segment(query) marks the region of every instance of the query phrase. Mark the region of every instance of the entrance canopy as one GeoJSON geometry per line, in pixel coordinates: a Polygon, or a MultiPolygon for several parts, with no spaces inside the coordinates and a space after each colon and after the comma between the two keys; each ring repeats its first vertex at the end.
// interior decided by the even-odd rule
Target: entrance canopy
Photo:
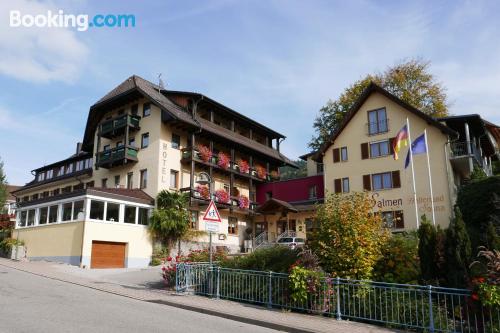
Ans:
{"type": "Polygon", "coordinates": [[[280,212],[280,213],[287,214],[288,212],[292,212],[296,213],[299,211],[292,205],[284,201],[272,198],[268,200],[257,209],[257,212],[263,214],[272,214],[280,212]]]}

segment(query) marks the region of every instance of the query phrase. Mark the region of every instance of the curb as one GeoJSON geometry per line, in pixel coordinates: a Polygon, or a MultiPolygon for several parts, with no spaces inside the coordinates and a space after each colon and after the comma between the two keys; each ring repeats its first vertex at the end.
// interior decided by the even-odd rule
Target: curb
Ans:
{"type": "Polygon", "coordinates": [[[86,288],[136,300],[156,304],[164,305],[178,308],[190,311],[204,314],[218,317],[244,323],[276,330],[297,333],[311,333],[317,331],[299,328],[275,323],[268,322],[256,319],[230,314],[204,308],[192,306],[164,300],[150,300],[110,290],[68,280],[23,269],[0,263],[0,266],[6,267],[12,269],[26,273],[57,281],[71,284],[86,288]]]}

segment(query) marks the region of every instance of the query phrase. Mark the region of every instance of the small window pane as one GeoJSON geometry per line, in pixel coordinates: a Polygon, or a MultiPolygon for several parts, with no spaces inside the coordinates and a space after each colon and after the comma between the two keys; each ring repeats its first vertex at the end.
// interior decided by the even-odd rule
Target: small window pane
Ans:
{"type": "Polygon", "coordinates": [[[107,207],[107,215],[106,217],[107,221],[119,222],[119,209],[120,205],[118,204],[108,202],[107,207]]]}
{"type": "Polygon", "coordinates": [[[380,156],[380,152],[379,145],[378,143],[373,143],[369,145],[371,146],[370,147],[371,157],[378,157],[380,156]]]}
{"type": "Polygon", "coordinates": [[[346,193],[350,191],[349,182],[349,178],[343,178],[342,181],[342,190],[345,194],[346,193]]]}
{"type": "Polygon", "coordinates": [[[139,208],[139,217],[138,224],[144,225],[148,225],[149,214],[149,210],[145,208],[139,208]]]}
{"type": "Polygon", "coordinates": [[[41,207],[39,211],[39,224],[42,225],[47,223],[48,213],[48,207],[41,207]]]}
{"type": "Polygon", "coordinates": [[[21,227],[25,227],[27,222],[27,211],[21,211],[20,216],[20,222],[19,222],[21,227]]]}
{"type": "Polygon", "coordinates": [[[90,219],[103,220],[104,218],[104,202],[99,201],[91,200],[90,217],[90,219]]]}
{"type": "Polygon", "coordinates": [[[54,206],[50,206],[49,209],[49,223],[56,223],[58,219],[58,206],[56,205],[54,206]]]}
{"type": "Polygon", "coordinates": [[[348,154],[347,147],[342,147],[341,150],[341,160],[343,161],[347,161],[348,159],[348,154]]]}
{"type": "Polygon", "coordinates": [[[33,226],[35,221],[35,210],[30,210],[28,211],[27,226],[33,226]]]}
{"type": "Polygon", "coordinates": [[[84,201],[82,200],[80,201],[78,201],[74,202],[73,216],[73,220],[83,221],[85,219],[84,208],[84,201]]]}
{"type": "Polygon", "coordinates": [[[136,220],[135,215],[136,217],[136,207],[130,206],[125,206],[125,210],[124,221],[126,223],[135,224],[136,220]]]}
{"type": "Polygon", "coordinates": [[[380,143],[380,155],[383,156],[389,155],[389,142],[387,141],[385,141],[380,143]]]}
{"type": "Polygon", "coordinates": [[[151,105],[149,103],[145,103],[143,106],[143,117],[146,117],[150,115],[151,113],[151,105]]]}
{"type": "Polygon", "coordinates": [[[392,174],[390,173],[384,173],[383,176],[383,188],[385,189],[392,188],[392,174]]]}
{"type": "Polygon", "coordinates": [[[142,137],[141,148],[147,148],[149,145],[149,133],[144,133],[146,134],[142,134],[142,137]]]}
{"type": "Polygon", "coordinates": [[[382,185],[382,178],[380,174],[376,175],[373,175],[372,177],[372,181],[374,190],[381,190],[383,188],[382,185]]]}
{"type": "Polygon", "coordinates": [[[62,221],[70,221],[72,217],[72,202],[63,204],[63,210],[62,221]]]}
{"type": "Polygon", "coordinates": [[[172,148],[177,149],[181,148],[180,147],[180,136],[176,134],[172,134],[172,148]]]}
{"type": "Polygon", "coordinates": [[[197,229],[198,219],[198,211],[191,211],[190,214],[190,227],[193,229],[197,229]]]}

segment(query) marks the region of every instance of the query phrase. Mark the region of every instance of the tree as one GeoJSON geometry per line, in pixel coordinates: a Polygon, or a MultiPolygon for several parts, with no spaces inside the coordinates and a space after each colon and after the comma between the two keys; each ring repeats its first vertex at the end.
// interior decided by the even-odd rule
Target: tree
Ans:
{"type": "Polygon", "coordinates": [[[436,259],[436,244],[437,246],[436,237],[436,229],[427,219],[424,214],[421,218],[421,224],[418,230],[419,243],[418,248],[418,252],[420,260],[421,276],[422,280],[426,283],[432,282],[436,280],[438,273],[436,259]]]}
{"type": "Polygon", "coordinates": [[[457,207],[455,210],[455,217],[447,230],[446,239],[446,269],[447,283],[449,287],[460,288],[466,288],[469,278],[469,266],[471,262],[471,243],[460,211],[457,207]]]}
{"type": "Polygon", "coordinates": [[[326,199],[324,204],[318,207],[317,214],[317,219],[319,227],[311,242],[311,248],[313,252],[319,259],[324,270],[332,275],[344,278],[367,279],[371,278],[373,269],[378,260],[381,256],[383,248],[389,237],[389,233],[383,226],[382,218],[377,214],[372,213],[372,202],[366,193],[353,193],[348,195],[330,194],[326,199]]]}
{"type": "Polygon", "coordinates": [[[284,180],[298,178],[307,176],[307,162],[303,160],[300,159],[293,162],[299,167],[295,168],[290,166],[285,166],[280,168],[280,180],[284,180]]]}
{"type": "Polygon", "coordinates": [[[161,242],[164,246],[171,247],[175,241],[178,241],[179,251],[180,252],[180,239],[187,234],[189,229],[189,217],[188,206],[189,198],[186,193],[174,192],[164,190],[157,194],[156,202],[157,207],[153,212],[149,225],[149,229],[153,236],[161,242]]]}
{"type": "Polygon", "coordinates": [[[368,85],[372,82],[377,84],[407,103],[427,114],[434,117],[442,117],[448,114],[445,90],[441,84],[437,82],[434,76],[429,72],[430,62],[419,59],[411,59],[392,66],[385,70],[384,72],[373,75],[370,74],[363,78],[355,82],[344,90],[340,95],[336,101],[329,100],[325,106],[321,108],[319,114],[315,120],[313,126],[317,134],[312,139],[309,144],[310,148],[317,150],[334,132],[338,130],[345,116],[368,85]]]}
{"type": "Polygon", "coordinates": [[[7,183],[6,176],[3,169],[3,163],[0,159],[0,214],[4,209],[5,204],[7,197],[7,183]]]}

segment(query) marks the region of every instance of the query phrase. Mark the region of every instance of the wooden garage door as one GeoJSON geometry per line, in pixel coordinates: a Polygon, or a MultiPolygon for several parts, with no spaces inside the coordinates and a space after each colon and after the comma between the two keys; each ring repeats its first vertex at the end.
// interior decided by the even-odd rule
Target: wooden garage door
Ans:
{"type": "Polygon", "coordinates": [[[125,250],[126,244],[124,243],[111,242],[101,241],[92,241],[91,264],[91,268],[125,268],[125,250]]]}

